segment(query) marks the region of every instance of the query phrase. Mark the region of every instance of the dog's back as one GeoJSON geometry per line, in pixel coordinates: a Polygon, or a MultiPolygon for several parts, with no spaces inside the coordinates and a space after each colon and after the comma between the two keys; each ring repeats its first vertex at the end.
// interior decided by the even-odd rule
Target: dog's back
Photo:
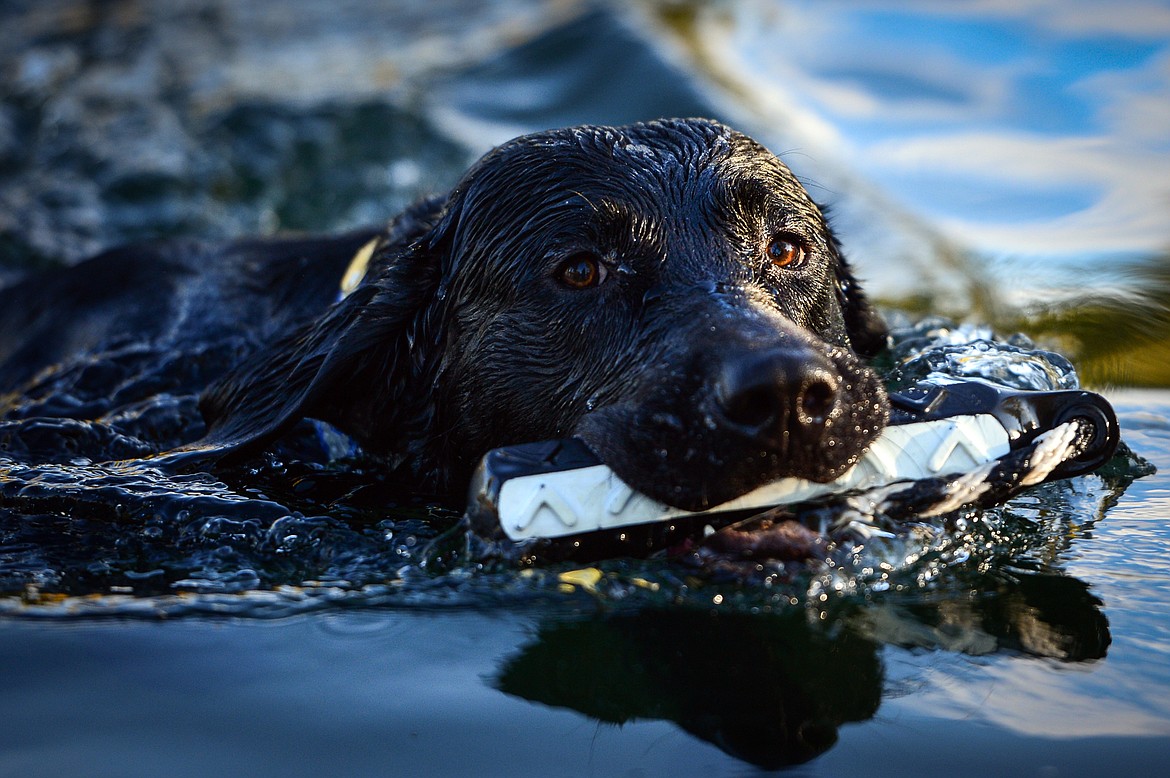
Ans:
{"type": "Polygon", "coordinates": [[[325,309],[337,296],[342,275],[354,255],[379,230],[365,230],[334,237],[251,240],[222,244],[182,241],[130,245],[107,251],[68,269],[38,272],[0,291],[0,392],[14,391],[48,367],[66,365],[79,356],[136,346],[176,351],[199,349],[226,336],[262,344],[325,309]]]}

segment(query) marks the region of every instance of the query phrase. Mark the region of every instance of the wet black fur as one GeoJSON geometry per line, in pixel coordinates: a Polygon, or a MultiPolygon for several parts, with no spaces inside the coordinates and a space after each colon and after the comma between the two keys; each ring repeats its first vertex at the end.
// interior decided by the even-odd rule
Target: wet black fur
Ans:
{"type": "Polygon", "coordinates": [[[410,468],[421,485],[459,490],[486,449],[512,443],[579,435],[632,486],[684,508],[706,508],[783,474],[828,480],[852,463],[885,422],[886,404],[878,379],[858,360],[883,348],[886,331],[860,291],[819,209],[783,164],[754,141],[715,122],[678,119],[619,128],[583,127],[533,134],[500,146],[476,164],[447,196],[419,203],[385,229],[364,282],[340,303],[328,303],[347,260],[374,232],[320,240],[126,250],[40,282],[0,292],[0,325],[29,333],[0,348],[0,388],[25,382],[39,368],[120,337],[183,340],[228,337],[234,328],[245,343],[240,363],[207,389],[200,406],[209,428],[202,439],[181,447],[177,456],[220,456],[256,450],[305,417],[327,421],[356,439],[366,449],[410,468]],[[720,393],[732,376],[799,362],[835,390],[817,434],[784,434],[765,443],[728,420],[720,393]],[[583,252],[601,258],[609,277],[597,287],[571,290],[557,279],[563,260],[583,252]],[[767,242],[780,232],[800,236],[810,251],[801,268],[775,268],[766,257],[767,242]],[[134,270],[124,289],[108,290],[110,267],[134,270]],[[88,301],[87,283],[98,289],[99,302],[88,301]]]}

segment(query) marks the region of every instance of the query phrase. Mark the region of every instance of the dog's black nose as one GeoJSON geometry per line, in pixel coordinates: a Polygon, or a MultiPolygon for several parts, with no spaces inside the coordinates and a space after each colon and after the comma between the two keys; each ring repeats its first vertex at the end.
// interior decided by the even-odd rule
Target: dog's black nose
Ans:
{"type": "Polygon", "coordinates": [[[814,441],[822,434],[827,420],[837,404],[839,393],[839,380],[831,362],[812,351],[797,347],[786,347],[729,359],[724,362],[716,383],[716,399],[719,410],[726,420],[746,434],[764,444],[783,448],[789,434],[804,442],[814,441]]]}

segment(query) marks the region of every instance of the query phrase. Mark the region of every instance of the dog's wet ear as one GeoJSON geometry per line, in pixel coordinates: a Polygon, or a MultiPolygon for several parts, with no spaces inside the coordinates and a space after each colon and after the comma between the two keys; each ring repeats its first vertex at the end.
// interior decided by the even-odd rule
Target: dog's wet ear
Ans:
{"type": "Polygon", "coordinates": [[[386,410],[395,408],[417,358],[409,346],[424,310],[430,307],[440,283],[448,224],[442,200],[427,200],[397,219],[371,258],[365,279],[321,316],[254,355],[206,390],[199,403],[209,427],[206,437],[176,454],[218,457],[253,449],[273,439],[305,416],[334,423],[344,430],[375,435],[393,422],[386,410]]]}
{"type": "Polygon", "coordinates": [[[888,346],[888,327],[861,289],[847,261],[842,257],[837,264],[835,283],[838,300],[843,314],[847,334],[854,352],[864,358],[870,358],[875,356],[888,346]]]}

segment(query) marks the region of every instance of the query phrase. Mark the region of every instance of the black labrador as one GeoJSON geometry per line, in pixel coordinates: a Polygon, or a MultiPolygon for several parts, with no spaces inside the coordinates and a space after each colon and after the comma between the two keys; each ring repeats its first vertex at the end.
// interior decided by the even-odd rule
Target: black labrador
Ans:
{"type": "Polygon", "coordinates": [[[458,490],[486,451],[501,445],[578,435],[632,487],[686,510],[708,508],[783,475],[826,481],[846,471],[878,433],[888,414],[879,377],[861,362],[885,346],[885,328],[860,290],[821,212],[786,166],[754,140],[710,120],[666,120],[615,128],[588,126],[537,133],[503,144],[478,161],[447,196],[420,202],[383,229],[319,239],[246,241],[222,245],[177,242],[117,249],[65,271],[35,277],[0,292],[0,392],[9,391],[9,413],[107,419],[115,431],[127,408],[173,388],[170,372],[203,391],[199,418],[173,420],[149,445],[180,459],[255,453],[305,418],[324,421],[411,473],[421,487],[458,490]],[[156,362],[149,381],[131,380],[106,362],[80,361],[82,354],[136,353],[145,343],[156,362]],[[60,386],[90,385],[90,401],[60,386]]]}

